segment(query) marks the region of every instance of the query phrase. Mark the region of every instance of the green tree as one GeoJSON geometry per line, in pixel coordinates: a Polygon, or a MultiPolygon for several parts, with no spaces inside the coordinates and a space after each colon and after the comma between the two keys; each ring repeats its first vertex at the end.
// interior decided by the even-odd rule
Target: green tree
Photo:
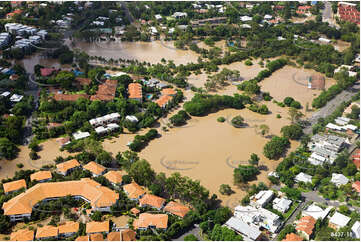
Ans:
{"type": "Polygon", "coordinates": [[[62,88],[68,89],[68,90],[72,88],[72,84],[75,79],[75,77],[74,73],[66,71],[60,71],[55,78],[56,82],[60,84],[62,88]]]}
{"type": "Polygon", "coordinates": [[[295,140],[297,140],[301,138],[303,134],[303,130],[301,126],[296,124],[292,124],[292,125],[282,127],[281,130],[282,135],[288,139],[295,140]]]}
{"type": "Polygon", "coordinates": [[[223,195],[230,195],[234,192],[233,191],[229,185],[227,184],[221,184],[219,190],[219,192],[223,195]]]}
{"type": "Polygon", "coordinates": [[[234,176],[233,174],[235,184],[245,183],[256,178],[256,176],[259,172],[259,169],[253,166],[244,166],[240,165],[239,167],[234,169],[234,176]]]}
{"type": "Polygon", "coordinates": [[[264,150],[263,152],[266,157],[270,159],[278,159],[286,150],[290,143],[288,139],[284,137],[281,137],[275,136],[264,146],[264,150]]]}
{"type": "Polygon", "coordinates": [[[149,163],[145,160],[141,160],[134,162],[131,166],[129,172],[129,174],[134,180],[136,182],[140,185],[146,186],[150,186],[153,182],[155,177],[155,173],[153,169],[151,167],[149,163]]]}
{"type": "Polygon", "coordinates": [[[257,167],[259,163],[260,158],[259,158],[257,154],[253,153],[252,153],[249,160],[250,165],[255,166],[257,167]]]}

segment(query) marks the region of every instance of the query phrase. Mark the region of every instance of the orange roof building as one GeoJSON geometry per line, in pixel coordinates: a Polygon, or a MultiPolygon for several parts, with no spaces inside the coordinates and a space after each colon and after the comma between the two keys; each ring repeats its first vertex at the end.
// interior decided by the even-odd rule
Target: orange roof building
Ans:
{"type": "Polygon", "coordinates": [[[13,241],[33,241],[34,239],[34,231],[27,229],[22,229],[15,232],[12,232],[10,236],[10,240],[13,241]]]}
{"type": "Polygon", "coordinates": [[[17,9],[12,12],[6,14],[6,18],[8,19],[13,18],[16,14],[20,15],[23,11],[21,9],[17,9]]]}
{"type": "Polygon", "coordinates": [[[110,226],[109,220],[107,221],[101,222],[93,221],[86,224],[86,232],[87,234],[100,233],[104,232],[107,233],[109,232],[110,226]]]}
{"type": "Polygon", "coordinates": [[[145,193],[145,192],[142,187],[137,184],[138,183],[133,182],[129,184],[123,186],[123,189],[127,195],[129,199],[133,200],[137,200],[142,197],[145,193]]]}
{"type": "Polygon", "coordinates": [[[32,181],[36,181],[43,182],[49,180],[53,179],[52,178],[52,173],[49,171],[40,171],[36,172],[30,175],[30,180],[32,181]]]}
{"type": "Polygon", "coordinates": [[[96,94],[91,96],[90,99],[92,101],[97,101],[95,100],[102,101],[110,101],[114,99],[118,82],[117,80],[106,80],[103,84],[99,85],[96,94]]]}
{"type": "Polygon", "coordinates": [[[87,235],[85,236],[79,236],[74,240],[77,241],[89,241],[89,236],[87,235]]]}
{"type": "Polygon", "coordinates": [[[83,166],[83,168],[89,171],[94,175],[92,176],[97,176],[101,175],[105,172],[106,168],[103,166],[93,161],[92,161],[87,164],[83,166]]]}
{"type": "Polygon", "coordinates": [[[122,241],[135,241],[136,239],[136,232],[130,229],[126,229],[122,231],[121,230],[121,235],[122,241]]]}
{"type": "Polygon", "coordinates": [[[121,239],[120,232],[110,232],[107,236],[107,240],[110,241],[121,241],[121,239]]]}
{"type": "Polygon", "coordinates": [[[297,222],[296,231],[300,232],[307,240],[309,240],[311,235],[312,235],[314,227],[316,223],[316,221],[313,217],[309,216],[305,216],[298,220],[297,222]]]}
{"type": "Polygon", "coordinates": [[[188,207],[176,202],[172,201],[165,206],[163,210],[165,211],[183,218],[190,210],[188,207]]]}
{"type": "Polygon", "coordinates": [[[139,198],[139,205],[142,207],[148,206],[154,208],[158,209],[159,210],[163,208],[165,201],[165,199],[158,196],[153,195],[149,194],[145,194],[140,200],[139,198]]]}
{"type": "Polygon", "coordinates": [[[285,238],[286,239],[281,240],[284,241],[303,241],[303,238],[298,235],[294,233],[289,233],[291,234],[287,234],[285,238]]]}
{"type": "Polygon", "coordinates": [[[139,219],[134,220],[133,225],[135,229],[149,229],[147,228],[151,226],[159,229],[165,229],[167,228],[168,220],[168,215],[166,214],[156,214],[146,213],[142,213],[141,215],[140,213],[139,219]]]}
{"type": "Polygon", "coordinates": [[[140,210],[135,207],[131,209],[130,212],[135,215],[138,215],[140,212],[140,210]]]}
{"type": "Polygon", "coordinates": [[[173,98],[172,96],[165,95],[161,96],[157,101],[156,99],[155,103],[162,108],[164,108],[173,98]]]}
{"type": "Polygon", "coordinates": [[[47,226],[39,227],[38,226],[37,230],[35,238],[37,239],[41,239],[45,240],[51,238],[57,237],[58,235],[58,228],[54,226],[46,225],[47,226]]]}
{"type": "Polygon", "coordinates": [[[141,84],[137,83],[130,83],[128,86],[128,91],[129,99],[138,100],[136,101],[142,102],[142,88],[141,84]]]}
{"type": "Polygon", "coordinates": [[[176,91],[172,88],[164,88],[166,89],[162,89],[161,92],[162,95],[167,95],[172,96],[176,95],[176,91]]]}
{"type": "Polygon", "coordinates": [[[119,199],[119,194],[108,188],[100,185],[100,184],[89,178],[83,178],[80,180],[60,182],[39,183],[29,189],[25,192],[15,197],[4,203],[2,207],[5,215],[10,216],[11,221],[23,220],[25,217],[30,218],[31,214],[34,205],[45,199],[65,197],[65,196],[69,195],[83,198],[90,202],[93,209],[94,210],[110,211],[110,207],[119,199]]]}
{"type": "Polygon", "coordinates": [[[78,232],[79,228],[79,224],[78,222],[68,221],[63,224],[58,226],[59,234],[59,235],[67,237],[72,235],[78,232]]]}
{"type": "Polygon", "coordinates": [[[53,97],[56,101],[69,101],[74,102],[81,98],[89,99],[88,98],[90,97],[86,94],[67,94],[55,93],[53,97]]]}
{"type": "Polygon", "coordinates": [[[4,193],[6,194],[8,193],[17,191],[23,188],[27,189],[26,188],[26,183],[24,179],[20,179],[22,180],[11,181],[13,182],[8,182],[3,184],[4,193]]]}
{"type": "Polygon", "coordinates": [[[117,185],[122,184],[122,175],[120,171],[109,171],[103,176],[114,185],[117,185]]]}
{"type": "Polygon", "coordinates": [[[78,77],[76,78],[75,79],[79,85],[84,86],[89,86],[91,83],[91,79],[87,78],[78,77]]]}
{"type": "Polygon", "coordinates": [[[69,160],[62,163],[60,163],[56,165],[56,169],[57,173],[59,173],[65,176],[66,175],[72,170],[78,167],[80,167],[80,163],[75,159],[71,159],[73,160],[69,160]]]}
{"type": "Polygon", "coordinates": [[[95,234],[90,234],[90,240],[93,241],[104,241],[103,234],[99,233],[93,233],[95,234]]]}
{"type": "Polygon", "coordinates": [[[359,194],[360,192],[360,181],[357,181],[352,184],[352,188],[354,188],[359,194]]]}

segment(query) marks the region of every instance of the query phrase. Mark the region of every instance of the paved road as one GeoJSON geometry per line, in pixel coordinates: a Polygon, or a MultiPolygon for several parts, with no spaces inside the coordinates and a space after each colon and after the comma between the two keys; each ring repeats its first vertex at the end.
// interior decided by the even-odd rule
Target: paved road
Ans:
{"type": "Polygon", "coordinates": [[[312,126],[317,123],[317,121],[320,117],[324,118],[333,113],[336,109],[342,102],[351,100],[352,96],[359,92],[360,90],[360,84],[358,81],[356,84],[340,93],[335,97],[332,100],[328,101],[326,105],[314,113],[310,119],[308,121],[310,122],[310,126],[308,126],[304,129],[304,133],[309,134],[313,133],[312,132],[312,126]]]}
{"type": "Polygon", "coordinates": [[[325,7],[323,10],[322,15],[322,22],[327,22],[332,27],[338,28],[335,24],[334,20],[333,19],[333,15],[332,6],[331,2],[326,2],[324,3],[325,7]]]}
{"type": "Polygon", "coordinates": [[[202,239],[200,237],[200,228],[197,226],[195,227],[191,230],[187,232],[178,238],[172,240],[175,241],[184,241],[184,237],[190,234],[191,234],[195,235],[198,239],[198,240],[202,239]]]}

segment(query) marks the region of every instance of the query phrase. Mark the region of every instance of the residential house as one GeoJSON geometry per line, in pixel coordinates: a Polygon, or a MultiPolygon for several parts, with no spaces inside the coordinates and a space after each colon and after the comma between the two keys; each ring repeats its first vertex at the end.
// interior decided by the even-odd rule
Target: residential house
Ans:
{"type": "Polygon", "coordinates": [[[127,115],[125,118],[125,120],[129,121],[133,123],[138,123],[138,121],[139,121],[137,117],[133,115],[127,115]]]}
{"type": "Polygon", "coordinates": [[[25,189],[27,188],[26,183],[24,179],[20,179],[22,180],[10,181],[12,182],[3,183],[3,189],[5,194],[8,194],[12,192],[16,192],[24,188],[25,189]]]}
{"type": "Polygon", "coordinates": [[[88,132],[81,132],[80,130],[72,134],[75,140],[78,140],[83,139],[89,137],[90,137],[90,133],[88,132]]]}
{"type": "Polygon", "coordinates": [[[80,163],[75,159],[71,159],[73,160],[69,160],[62,163],[57,164],[56,167],[56,172],[65,176],[69,174],[70,172],[76,168],[80,167],[80,163]]]}
{"type": "Polygon", "coordinates": [[[136,101],[142,102],[142,88],[141,84],[137,83],[130,83],[128,86],[128,91],[129,99],[134,100],[138,100],[136,101]]]}
{"type": "Polygon", "coordinates": [[[155,209],[161,210],[164,206],[166,200],[165,199],[155,195],[150,194],[146,194],[141,198],[139,199],[139,203],[140,207],[144,207],[148,206],[152,208],[157,208],[155,209]]]}
{"type": "Polygon", "coordinates": [[[268,210],[261,207],[257,208],[250,206],[236,206],[234,212],[234,217],[236,217],[240,219],[244,222],[248,224],[252,224],[252,226],[255,226],[260,229],[265,229],[271,232],[272,233],[276,233],[279,229],[281,226],[281,220],[279,216],[275,214],[268,210]]]}
{"type": "Polygon", "coordinates": [[[113,171],[109,171],[103,176],[114,186],[118,186],[122,184],[122,173],[119,171],[115,171],[111,170],[113,171]]]}
{"type": "Polygon", "coordinates": [[[30,180],[33,181],[44,182],[48,181],[52,179],[52,173],[49,171],[40,171],[36,172],[30,175],[30,180]]]}
{"type": "Polygon", "coordinates": [[[74,235],[78,232],[79,228],[79,223],[77,222],[70,221],[66,221],[65,223],[58,226],[58,232],[60,237],[69,237],[74,235]]]}
{"type": "Polygon", "coordinates": [[[302,15],[310,16],[311,15],[310,13],[310,9],[313,7],[309,6],[299,6],[296,11],[297,14],[302,15]]]}
{"type": "Polygon", "coordinates": [[[87,235],[85,236],[79,236],[74,240],[77,241],[90,241],[89,236],[87,235]]]}
{"type": "Polygon", "coordinates": [[[292,200],[291,200],[284,198],[275,198],[272,203],[273,203],[273,208],[279,211],[280,212],[284,213],[287,212],[290,207],[292,203],[292,200]]]}
{"type": "Polygon", "coordinates": [[[81,180],[58,182],[39,183],[24,192],[4,203],[2,207],[4,211],[4,215],[10,216],[10,221],[15,221],[22,220],[25,218],[30,218],[31,213],[33,208],[38,202],[56,199],[70,195],[78,199],[82,199],[90,203],[94,211],[110,211],[110,207],[119,199],[119,194],[106,187],[102,186],[95,181],[88,178],[82,178],[81,180]]]}
{"type": "Polygon", "coordinates": [[[163,230],[167,229],[168,221],[168,215],[166,214],[157,214],[147,213],[143,213],[139,215],[139,218],[134,220],[133,225],[134,229],[138,230],[147,230],[148,228],[163,229],[163,230]]]}
{"type": "Polygon", "coordinates": [[[19,9],[17,9],[11,12],[6,14],[6,19],[12,19],[15,15],[19,15],[22,14],[23,10],[19,9]]]}
{"type": "Polygon", "coordinates": [[[92,101],[97,101],[95,100],[102,101],[110,101],[114,99],[115,98],[116,90],[118,83],[118,81],[117,80],[113,80],[107,79],[104,83],[99,85],[96,94],[91,96],[90,99],[92,101]]]}
{"type": "Polygon", "coordinates": [[[134,182],[131,183],[123,186],[124,193],[125,192],[130,200],[137,200],[141,198],[145,193],[144,189],[136,183],[134,182]]]}
{"type": "Polygon", "coordinates": [[[315,204],[311,204],[311,205],[307,207],[307,208],[302,211],[302,216],[310,216],[314,218],[316,220],[320,219],[323,220],[326,218],[329,213],[331,209],[331,207],[327,207],[326,209],[323,209],[315,204]]]}
{"type": "Polygon", "coordinates": [[[245,241],[255,241],[260,239],[262,233],[261,232],[258,228],[251,226],[243,221],[239,218],[232,216],[225,224],[225,226],[233,230],[237,233],[242,235],[245,241]]]}
{"type": "Polygon", "coordinates": [[[272,190],[262,190],[257,194],[251,197],[251,204],[255,204],[253,205],[258,206],[265,207],[265,205],[273,198],[273,194],[274,195],[272,190]]]}
{"type": "Polygon", "coordinates": [[[110,224],[108,219],[107,221],[101,222],[94,221],[86,223],[86,234],[90,235],[96,233],[104,233],[108,234],[110,229],[110,224]]]}
{"type": "Polygon", "coordinates": [[[335,184],[338,188],[339,187],[342,185],[346,185],[349,181],[349,179],[342,174],[332,173],[332,177],[331,182],[335,184]]]}
{"type": "Polygon", "coordinates": [[[360,193],[360,181],[357,181],[352,184],[352,188],[359,193],[360,193]]]}
{"type": "Polygon", "coordinates": [[[357,9],[357,4],[353,3],[343,2],[339,2],[338,5],[338,9],[337,16],[343,21],[351,22],[356,24],[359,25],[360,25],[360,13],[358,7],[357,9]]]}
{"type": "Polygon", "coordinates": [[[289,233],[291,234],[287,234],[286,237],[281,241],[303,241],[303,238],[298,235],[294,233],[289,233]]]}
{"type": "Polygon", "coordinates": [[[41,76],[46,77],[52,75],[55,71],[56,73],[56,69],[54,68],[41,68],[40,71],[41,76]]]}
{"type": "Polygon", "coordinates": [[[124,241],[136,241],[136,232],[134,230],[128,229],[124,229],[126,230],[121,231],[121,240],[124,241]]]}
{"type": "Polygon", "coordinates": [[[163,211],[170,213],[174,215],[176,215],[182,218],[191,210],[188,207],[176,202],[172,201],[171,200],[163,209],[163,211]]]}
{"type": "Polygon", "coordinates": [[[32,241],[34,240],[34,236],[35,232],[33,230],[25,229],[21,229],[15,232],[12,232],[10,235],[10,241],[32,241]]]}
{"type": "Polygon", "coordinates": [[[112,232],[108,233],[107,237],[107,241],[121,241],[121,232],[112,232]]]}
{"type": "Polygon", "coordinates": [[[21,101],[23,97],[23,95],[15,94],[14,94],[10,97],[10,101],[13,102],[15,102],[16,103],[21,101]]]}
{"type": "Polygon", "coordinates": [[[90,162],[83,166],[83,169],[90,171],[92,173],[93,177],[97,177],[104,174],[106,170],[107,169],[103,166],[93,161],[90,162]]]}
{"type": "Polygon", "coordinates": [[[173,99],[172,96],[164,95],[165,96],[160,96],[160,98],[154,102],[157,104],[162,108],[165,108],[168,103],[173,99]]]}
{"type": "Polygon", "coordinates": [[[309,175],[302,172],[300,173],[295,177],[295,181],[297,182],[312,183],[312,176],[309,175]]]}
{"type": "Polygon", "coordinates": [[[104,238],[102,233],[93,233],[89,235],[91,241],[104,241],[104,238]]]}
{"type": "Polygon", "coordinates": [[[360,222],[358,221],[356,221],[352,227],[351,230],[353,235],[353,239],[354,238],[360,239],[360,222]]]}
{"type": "Polygon", "coordinates": [[[316,223],[316,221],[313,217],[309,216],[304,216],[306,217],[302,217],[300,220],[296,221],[296,231],[303,237],[307,240],[310,240],[310,238],[313,233],[314,228],[316,223]]]}
{"type": "Polygon", "coordinates": [[[351,218],[348,217],[338,212],[334,212],[336,213],[330,218],[329,223],[329,227],[333,228],[333,229],[337,230],[346,226],[351,219],[351,218]]]}
{"type": "Polygon", "coordinates": [[[111,123],[118,122],[120,118],[120,114],[118,113],[110,113],[110,114],[89,120],[89,123],[94,127],[99,127],[97,126],[105,125],[111,123]]]}
{"type": "Polygon", "coordinates": [[[67,94],[59,93],[55,93],[53,97],[56,101],[67,101],[74,102],[81,98],[83,98],[87,99],[90,97],[86,94],[67,94]]]}
{"type": "Polygon", "coordinates": [[[37,229],[35,238],[38,240],[53,240],[57,238],[58,236],[58,228],[54,226],[46,225],[42,227],[38,227],[37,229]]]}
{"type": "Polygon", "coordinates": [[[178,19],[182,18],[186,18],[187,17],[187,13],[183,12],[176,12],[171,16],[174,18],[178,19]]]}

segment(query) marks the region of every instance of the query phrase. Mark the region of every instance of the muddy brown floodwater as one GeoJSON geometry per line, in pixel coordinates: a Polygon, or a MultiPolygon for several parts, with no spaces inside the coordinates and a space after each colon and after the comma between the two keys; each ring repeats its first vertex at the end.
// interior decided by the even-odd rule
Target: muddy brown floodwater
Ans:
{"type": "MultiPolygon", "coordinates": [[[[261,90],[264,92],[270,92],[270,95],[278,101],[283,101],[284,98],[289,96],[300,102],[303,107],[304,111],[307,103],[311,109],[312,100],[320,94],[322,90],[314,90],[307,88],[307,78],[313,74],[318,74],[324,76],[324,75],[313,70],[300,68],[296,68],[291,66],[286,66],[281,69],[276,71],[269,77],[260,82],[261,90]]],[[[325,88],[327,89],[336,82],[334,79],[325,77],[325,88]]]]}
{"type": "Polygon", "coordinates": [[[72,48],[79,48],[87,53],[92,56],[101,56],[107,59],[113,58],[114,59],[120,59],[118,58],[136,60],[149,62],[153,64],[159,63],[163,57],[166,60],[173,60],[176,65],[191,63],[191,62],[196,63],[198,58],[198,54],[190,50],[181,50],[174,47],[173,41],[159,41],[143,42],[124,42],[119,41],[113,42],[100,42],[92,43],[80,42],[76,42],[75,46],[72,46],[72,48]]]}

